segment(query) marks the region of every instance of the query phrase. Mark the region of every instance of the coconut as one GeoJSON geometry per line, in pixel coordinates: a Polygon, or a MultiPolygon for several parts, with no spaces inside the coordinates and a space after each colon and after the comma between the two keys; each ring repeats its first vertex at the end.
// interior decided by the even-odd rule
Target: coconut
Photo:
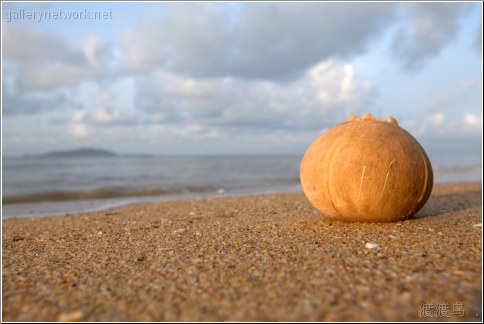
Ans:
{"type": "Polygon", "coordinates": [[[347,221],[379,222],[404,220],[412,217],[422,208],[430,196],[433,185],[433,173],[430,161],[423,148],[412,135],[400,127],[392,116],[387,120],[380,119],[368,114],[360,118],[353,115],[346,121],[321,134],[308,148],[301,163],[300,178],[304,193],[313,206],[330,218],[347,221]]]}

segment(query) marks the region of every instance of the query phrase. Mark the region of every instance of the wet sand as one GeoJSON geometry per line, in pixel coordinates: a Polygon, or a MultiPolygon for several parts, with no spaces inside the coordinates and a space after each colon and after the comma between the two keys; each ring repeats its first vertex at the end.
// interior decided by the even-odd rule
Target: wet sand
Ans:
{"type": "Polygon", "coordinates": [[[257,321],[482,321],[482,183],[435,185],[431,198],[415,219],[394,223],[345,223],[326,219],[312,208],[302,193],[278,194],[138,204],[111,210],[77,215],[3,220],[2,316],[5,321],[257,321]]]}

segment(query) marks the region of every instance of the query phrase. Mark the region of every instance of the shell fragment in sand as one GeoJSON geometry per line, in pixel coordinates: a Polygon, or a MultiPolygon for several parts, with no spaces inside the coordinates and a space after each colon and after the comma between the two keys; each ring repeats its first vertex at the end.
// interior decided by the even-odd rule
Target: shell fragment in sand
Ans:
{"type": "Polygon", "coordinates": [[[478,223],[476,224],[475,224],[471,227],[476,228],[482,228],[482,223],[478,223]]]}
{"type": "Polygon", "coordinates": [[[365,248],[370,249],[375,249],[379,248],[379,244],[371,242],[367,242],[365,245],[365,248]]]}

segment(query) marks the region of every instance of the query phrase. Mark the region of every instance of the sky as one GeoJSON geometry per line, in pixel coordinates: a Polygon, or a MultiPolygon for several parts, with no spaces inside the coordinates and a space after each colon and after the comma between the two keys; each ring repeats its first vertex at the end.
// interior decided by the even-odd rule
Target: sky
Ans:
{"type": "Polygon", "coordinates": [[[124,153],[179,154],[302,154],[321,133],[347,119],[352,113],[359,115],[369,113],[382,118],[395,117],[401,126],[414,135],[426,150],[482,151],[482,2],[456,3],[287,3],[239,3],[235,2],[215,3],[84,3],[2,3],[2,136],[4,157],[83,147],[96,147],[124,153]]]}

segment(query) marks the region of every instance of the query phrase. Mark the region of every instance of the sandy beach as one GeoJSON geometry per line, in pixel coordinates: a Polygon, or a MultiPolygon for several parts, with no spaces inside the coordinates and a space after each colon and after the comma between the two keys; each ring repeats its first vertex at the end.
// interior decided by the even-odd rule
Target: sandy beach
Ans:
{"type": "Polygon", "coordinates": [[[435,185],[430,200],[414,219],[393,223],[347,223],[326,219],[311,206],[302,193],[276,194],[137,204],[110,210],[84,214],[24,219],[3,220],[3,238],[2,313],[4,321],[331,321],[482,321],[482,187],[481,182],[435,185]]]}

